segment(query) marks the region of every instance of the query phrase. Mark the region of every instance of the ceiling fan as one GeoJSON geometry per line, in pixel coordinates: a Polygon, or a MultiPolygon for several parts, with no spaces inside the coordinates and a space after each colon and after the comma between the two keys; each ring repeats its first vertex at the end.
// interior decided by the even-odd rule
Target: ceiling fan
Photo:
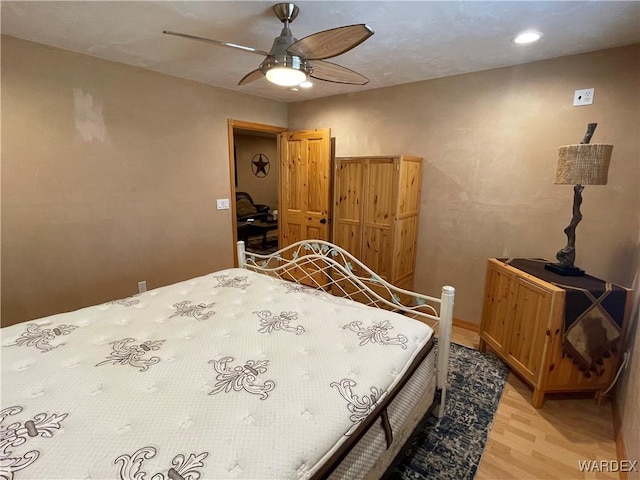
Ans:
{"type": "Polygon", "coordinates": [[[197,36],[165,30],[163,33],[257,54],[265,57],[259,67],[245,75],[237,85],[244,85],[265,76],[270,82],[283,86],[294,87],[306,81],[309,76],[316,79],[336,83],[363,85],[369,81],[366,77],[352,70],[325,60],[347,52],[362,43],[375,33],[367,24],[358,24],[339,27],[319,32],[305,37],[299,40],[293,37],[289,26],[296,18],[300,10],[294,3],[279,3],[273,6],[273,11],[284,25],[279,37],[276,37],[269,52],[233,43],[215,40],[197,36]]]}

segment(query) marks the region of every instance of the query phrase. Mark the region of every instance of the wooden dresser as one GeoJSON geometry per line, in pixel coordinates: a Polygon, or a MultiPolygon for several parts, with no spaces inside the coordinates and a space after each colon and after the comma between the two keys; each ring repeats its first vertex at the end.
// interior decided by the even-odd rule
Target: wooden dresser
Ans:
{"type": "Polygon", "coordinates": [[[333,242],[350,252],[386,280],[402,288],[411,290],[413,286],[422,176],[422,159],[417,157],[399,156],[338,157],[335,162],[334,185],[333,242]]]}
{"type": "MultiPolygon", "coordinates": [[[[539,278],[497,259],[489,259],[487,267],[483,309],[480,331],[480,350],[484,352],[488,347],[499,356],[534,389],[532,403],[535,408],[542,408],[546,393],[561,392],[596,391],[599,399],[599,392],[607,388],[614,379],[621,357],[621,353],[613,353],[610,358],[605,358],[602,367],[605,373],[586,376],[568,355],[563,354],[563,344],[566,290],[553,283],[539,278]]],[[[625,313],[622,329],[622,346],[631,304],[631,291],[627,289],[626,300],[621,307],[625,313]]]]}

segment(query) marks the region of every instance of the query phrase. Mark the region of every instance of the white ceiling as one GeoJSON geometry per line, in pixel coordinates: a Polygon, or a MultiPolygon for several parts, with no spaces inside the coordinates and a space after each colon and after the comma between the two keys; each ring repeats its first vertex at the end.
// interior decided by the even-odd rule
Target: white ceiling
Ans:
{"type": "Polygon", "coordinates": [[[342,94],[511,65],[636,43],[640,43],[640,1],[497,1],[299,1],[300,13],[291,26],[294,36],[299,39],[318,31],[349,24],[367,23],[376,34],[356,48],[330,61],[357,71],[371,80],[366,86],[355,86],[316,81],[311,89],[294,92],[261,79],[241,87],[236,85],[244,75],[258,66],[262,59],[257,55],[161,34],[166,29],[235,43],[268,51],[283,26],[271,11],[273,1],[137,1],[1,1],[1,27],[4,34],[225,88],[285,102],[342,94]],[[540,42],[525,46],[513,44],[512,38],[524,29],[535,29],[545,34],[540,42]]]}

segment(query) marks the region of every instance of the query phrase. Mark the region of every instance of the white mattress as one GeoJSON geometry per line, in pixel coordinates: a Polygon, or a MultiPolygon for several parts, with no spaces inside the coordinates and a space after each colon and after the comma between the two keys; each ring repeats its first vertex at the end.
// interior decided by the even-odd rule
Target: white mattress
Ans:
{"type": "Polygon", "coordinates": [[[393,440],[391,446],[387,445],[385,434],[379,423],[373,425],[353,447],[330,476],[330,480],[378,479],[382,476],[410,436],[417,425],[432,405],[436,388],[435,364],[436,360],[435,350],[432,350],[425,360],[419,366],[407,383],[387,407],[389,421],[393,432],[393,440]]]}
{"type": "Polygon", "coordinates": [[[411,364],[426,349],[433,332],[427,325],[387,311],[369,308],[353,302],[245,270],[229,269],[118,301],[2,328],[2,393],[0,417],[0,478],[37,479],[118,479],[189,480],[216,478],[310,478],[347,441],[366,415],[394,388],[411,364]]]}

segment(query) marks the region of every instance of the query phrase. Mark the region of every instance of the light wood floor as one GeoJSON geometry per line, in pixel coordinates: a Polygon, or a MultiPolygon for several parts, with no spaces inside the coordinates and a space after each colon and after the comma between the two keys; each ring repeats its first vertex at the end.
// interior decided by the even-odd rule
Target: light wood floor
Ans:
{"type": "MultiPolygon", "coordinates": [[[[579,460],[617,460],[614,437],[611,403],[598,407],[592,398],[581,395],[547,395],[543,409],[534,409],[531,404],[532,390],[514,374],[510,372],[475,480],[520,479],[618,479],[618,473],[580,473],[579,460]]],[[[453,326],[452,340],[456,343],[477,349],[479,341],[478,333],[453,326]]]]}

